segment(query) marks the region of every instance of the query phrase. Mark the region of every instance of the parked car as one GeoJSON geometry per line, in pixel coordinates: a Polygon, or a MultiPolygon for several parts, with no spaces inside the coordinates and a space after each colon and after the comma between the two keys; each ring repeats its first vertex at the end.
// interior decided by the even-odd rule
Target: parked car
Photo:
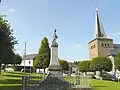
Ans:
{"type": "Polygon", "coordinates": [[[88,74],[90,75],[92,79],[96,79],[95,75],[93,74],[88,74]]]}
{"type": "Polygon", "coordinates": [[[103,73],[105,74],[102,74],[102,79],[105,80],[118,81],[118,80],[115,75],[111,75],[107,73],[103,73]]]}
{"type": "Polygon", "coordinates": [[[63,76],[67,76],[67,74],[63,73],[63,76]]]}

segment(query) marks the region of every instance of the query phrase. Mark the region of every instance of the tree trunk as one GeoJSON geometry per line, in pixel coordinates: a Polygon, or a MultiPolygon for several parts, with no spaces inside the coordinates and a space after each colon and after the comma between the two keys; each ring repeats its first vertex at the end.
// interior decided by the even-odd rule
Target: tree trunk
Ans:
{"type": "Polygon", "coordinates": [[[1,63],[0,65],[0,76],[1,74],[1,63]]]}
{"type": "Polygon", "coordinates": [[[16,66],[14,61],[14,72],[15,70],[15,66],[16,66]]]}
{"type": "Polygon", "coordinates": [[[44,75],[45,73],[45,67],[44,69],[44,75]]]}
{"type": "Polygon", "coordinates": [[[102,70],[100,70],[100,76],[102,76],[102,70]]]}
{"type": "Polygon", "coordinates": [[[39,69],[39,75],[40,73],[40,67],[39,69]]]}
{"type": "Polygon", "coordinates": [[[44,79],[45,77],[45,69],[47,68],[44,68],[44,79]]]}
{"type": "Polygon", "coordinates": [[[4,64],[4,69],[3,67],[5,73],[6,64],[4,64]]]}

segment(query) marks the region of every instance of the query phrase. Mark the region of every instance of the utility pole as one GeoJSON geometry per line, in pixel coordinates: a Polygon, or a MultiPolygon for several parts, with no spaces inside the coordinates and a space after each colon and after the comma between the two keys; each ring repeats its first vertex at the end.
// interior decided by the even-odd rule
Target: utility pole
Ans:
{"type": "Polygon", "coordinates": [[[24,58],[24,70],[23,83],[23,89],[21,90],[25,90],[26,88],[26,82],[25,69],[25,62],[26,50],[26,43],[25,41],[25,45],[24,58]]]}
{"type": "MultiPolygon", "coordinates": [[[[24,58],[26,55],[26,41],[25,43],[25,47],[24,58]]],[[[25,58],[24,60],[24,74],[25,72],[25,58]]]]}

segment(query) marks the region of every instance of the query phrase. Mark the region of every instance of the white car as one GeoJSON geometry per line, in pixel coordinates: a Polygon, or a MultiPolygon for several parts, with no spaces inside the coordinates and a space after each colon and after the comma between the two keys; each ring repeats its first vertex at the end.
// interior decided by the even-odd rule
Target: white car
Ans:
{"type": "Polygon", "coordinates": [[[12,68],[5,68],[5,71],[10,72],[14,72],[14,69],[12,68]]]}
{"type": "Polygon", "coordinates": [[[63,76],[67,76],[67,74],[63,73],[63,76]]]}
{"type": "Polygon", "coordinates": [[[74,77],[77,75],[73,73],[72,72],[71,76],[74,77]]]}

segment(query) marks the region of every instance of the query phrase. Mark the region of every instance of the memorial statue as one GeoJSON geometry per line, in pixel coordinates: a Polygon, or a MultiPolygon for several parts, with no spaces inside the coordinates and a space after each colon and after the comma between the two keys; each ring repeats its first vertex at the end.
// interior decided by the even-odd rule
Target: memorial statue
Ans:
{"type": "Polygon", "coordinates": [[[56,40],[58,37],[56,34],[56,28],[54,31],[52,44],[56,44],[56,40]]]}

